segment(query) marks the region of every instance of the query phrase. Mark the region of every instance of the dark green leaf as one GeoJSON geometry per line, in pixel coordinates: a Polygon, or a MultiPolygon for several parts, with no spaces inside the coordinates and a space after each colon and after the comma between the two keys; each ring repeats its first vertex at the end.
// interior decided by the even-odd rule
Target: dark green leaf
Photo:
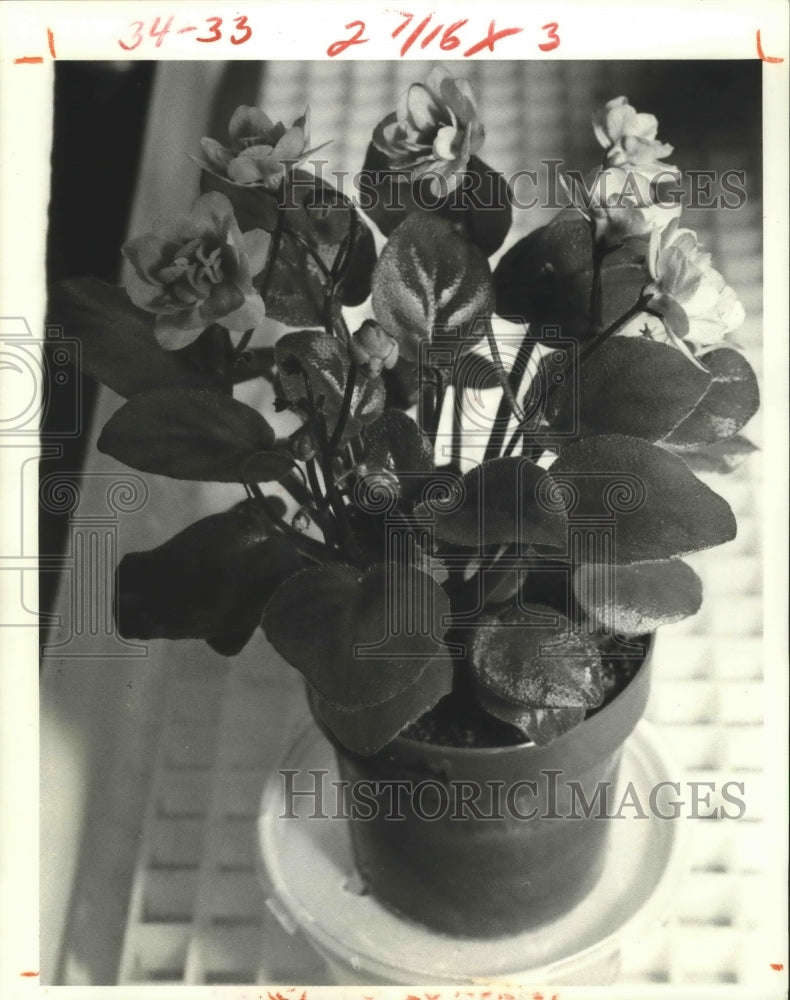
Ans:
{"type": "Polygon", "coordinates": [[[612,433],[621,433],[654,441],[663,437],[692,411],[710,385],[710,377],[675,347],[641,338],[614,336],[595,350],[578,368],[578,386],[573,379],[567,379],[553,396],[554,425],[577,430],[579,436],[612,433]]]}
{"type": "Polygon", "coordinates": [[[268,316],[292,326],[320,326],[325,322],[325,291],[327,280],[324,270],[331,272],[344,241],[351,240],[347,267],[336,289],[336,301],[345,305],[358,305],[368,297],[375,258],[375,246],[372,234],[349,199],[328,184],[301,170],[296,170],[284,194],[280,191],[283,230],[277,258],[270,277],[266,278],[268,267],[253,280],[259,291],[266,280],[268,286],[263,291],[268,316]],[[314,254],[321,260],[324,269],[316,262],[314,254]]]}
{"type": "MultiPolygon", "coordinates": [[[[589,305],[592,282],[592,239],[589,225],[575,209],[564,209],[547,226],[535,231],[515,244],[501,259],[494,274],[498,315],[538,324],[559,325],[563,336],[584,338],[590,331],[589,305]]],[[[647,240],[630,239],[623,247],[605,256],[601,274],[603,328],[608,327],[636,303],[649,277],[645,264],[647,240]]]]}
{"type": "Polygon", "coordinates": [[[403,360],[400,356],[393,369],[383,369],[382,376],[386,391],[387,406],[402,409],[408,409],[418,404],[421,380],[415,362],[403,360]]]}
{"type": "Polygon", "coordinates": [[[116,613],[120,634],[130,638],[155,639],[202,638],[224,655],[234,655],[245,645],[260,622],[263,606],[279,583],[301,568],[302,560],[289,541],[279,535],[267,537],[268,521],[253,501],[246,501],[228,511],[201,519],[154,550],[128,554],[120,562],[116,576],[116,613]]]}
{"type": "Polygon", "coordinates": [[[613,529],[613,554],[595,561],[611,561],[621,565],[637,562],[663,561],[724,543],[735,537],[736,523],[728,504],[695,477],[683,461],[662,448],[637,438],[620,435],[606,435],[582,439],[565,447],[550,470],[552,478],[576,497],[568,520],[583,519],[605,537],[613,529]]]}
{"type": "Polygon", "coordinates": [[[452,690],[453,666],[450,657],[440,654],[430,661],[412,685],[385,702],[354,711],[344,711],[336,708],[317,693],[313,692],[315,713],[319,721],[331,731],[341,744],[358,754],[370,755],[387,745],[406,726],[415,721],[452,690]]]}
{"type": "Polygon", "coordinates": [[[437,216],[419,212],[408,216],[395,230],[384,248],[374,271],[372,285],[372,306],[378,322],[399,342],[401,355],[404,359],[437,367],[451,368],[458,353],[470,348],[485,335],[495,305],[490,272],[485,256],[476,246],[458,232],[450,222],[437,216]],[[420,344],[431,339],[431,351],[422,357],[420,344]]]}
{"type": "Polygon", "coordinates": [[[678,560],[660,563],[636,563],[629,566],[618,566],[606,564],[579,566],[574,574],[573,585],[574,593],[585,613],[599,626],[626,636],[638,636],[655,630],[661,625],[676,622],[697,613],[702,603],[702,585],[696,573],[686,564],[678,560]]]}
{"type": "MultiPolygon", "coordinates": [[[[726,474],[739,467],[743,460],[757,450],[755,445],[740,434],[732,437],[723,439],[712,445],[697,449],[678,449],[677,452],[691,469],[696,472],[726,474]]],[[[665,441],[660,444],[674,451],[670,444],[665,441]]]]}
{"type": "Polygon", "coordinates": [[[343,269],[343,275],[337,286],[337,297],[342,304],[348,306],[361,305],[370,295],[373,270],[377,259],[373,234],[366,224],[356,215],[357,223],[347,261],[343,269]]]}
{"type": "Polygon", "coordinates": [[[604,694],[600,671],[600,655],[593,640],[573,632],[567,619],[546,607],[533,605],[526,608],[514,607],[496,618],[487,620],[476,630],[472,644],[471,659],[479,700],[488,712],[518,727],[541,746],[581,721],[587,709],[599,705],[604,694]]]}
{"type": "Polygon", "coordinates": [[[517,728],[533,741],[538,746],[547,746],[561,736],[573,729],[583,721],[588,711],[584,708],[525,708],[512,704],[490,692],[480,689],[478,693],[478,699],[482,708],[491,715],[517,728]]]}
{"type": "Polygon", "coordinates": [[[700,356],[698,360],[709,370],[712,378],[709,388],[696,407],[666,438],[668,444],[692,448],[708,445],[733,436],[750,420],[759,407],[759,390],[755,373],[744,356],[731,348],[721,347],[700,356]]]}
{"type": "Polygon", "coordinates": [[[276,226],[278,215],[278,205],[282,195],[281,190],[275,191],[267,189],[260,185],[242,185],[204,169],[200,176],[200,194],[216,191],[226,196],[231,202],[240,230],[244,232],[254,229],[262,229],[272,233],[276,226]]]}
{"type": "Polygon", "coordinates": [[[273,450],[275,435],[270,425],[255,409],[220,392],[209,390],[176,389],[150,391],[135,396],[117,410],[105,425],[98,442],[99,450],[138,470],[182,479],[221,482],[255,482],[278,478],[293,464],[291,459],[286,460],[273,450]]]}
{"type": "Polygon", "coordinates": [[[512,221],[512,195],[505,177],[476,156],[471,156],[458,184],[453,191],[438,199],[430,190],[430,177],[412,182],[406,173],[391,170],[387,156],[370,143],[358,182],[362,207],[387,238],[411,213],[429,213],[453,221],[488,257],[500,248],[506,237],[512,221]]]}
{"type": "Polygon", "coordinates": [[[154,316],[135,307],[123,288],[106,284],[94,278],[81,278],[58,283],[51,288],[48,305],[48,322],[63,327],[65,338],[62,345],[71,355],[70,360],[92,377],[127,398],[149,390],[169,388],[222,388],[222,381],[215,372],[195,368],[181,352],[169,352],[160,347],[154,338],[154,316]]]}
{"type": "Polygon", "coordinates": [[[506,457],[487,462],[460,477],[452,496],[438,504],[421,504],[417,511],[420,516],[433,515],[437,537],[456,544],[475,547],[489,544],[532,543],[563,547],[568,539],[565,512],[556,509],[551,500],[553,485],[551,476],[534,463],[520,457],[506,457]]]}
{"type": "MultiPolygon", "coordinates": [[[[323,411],[326,415],[329,433],[333,431],[339,415],[351,364],[345,349],[337,339],[319,331],[303,330],[285,334],[275,344],[275,353],[283,394],[297,408],[307,396],[303,370],[309,378],[314,398],[324,397],[323,411]]],[[[352,402],[343,440],[355,434],[365,425],[376,419],[384,408],[385,396],[382,379],[377,377],[368,379],[358,378],[353,393],[352,402]]]]}
{"type": "Polygon", "coordinates": [[[380,563],[363,572],[346,565],[328,564],[308,569],[286,581],[274,595],[264,611],[263,628],[272,645],[332,706],[352,710],[383,703],[411,687],[442,646],[444,618],[450,610],[446,595],[431,577],[411,565],[386,566],[380,563]]]}
{"type": "Polygon", "coordinates": [[[228,394],[232,393],[232,379],[230,374],[234,349],[229,331],[218,323],[208,327],[190,344],[174,353],[189,367],[215,378],[218,386],[220,385],[228,394]]]}

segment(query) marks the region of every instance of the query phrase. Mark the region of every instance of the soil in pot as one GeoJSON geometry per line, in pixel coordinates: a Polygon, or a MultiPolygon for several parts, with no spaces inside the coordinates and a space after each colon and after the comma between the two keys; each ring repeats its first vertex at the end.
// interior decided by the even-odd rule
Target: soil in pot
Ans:
{"type": "Polygon", "coordinates": [[[460,937],[499,937],[528,930],[565,914],[593,888],[603,868],[607,841],[623,743],[643,713],[649,689],[651,646],[644,657],[636,660],[610,660],[608,697],[584,722],[545,748],[526,743],[518,730],[469,705],[453,704],[451,696],[372,757],[360,757],[335,744],[342,778],[350,783],[352,811],[351,831],[356,863],[366,889],[393,912],[443,933],[460,937]]]}

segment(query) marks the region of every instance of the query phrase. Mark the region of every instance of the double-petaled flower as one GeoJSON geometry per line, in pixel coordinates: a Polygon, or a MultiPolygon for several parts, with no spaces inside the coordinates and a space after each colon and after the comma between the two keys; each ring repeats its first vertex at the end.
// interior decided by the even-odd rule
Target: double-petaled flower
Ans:
{"type": "Polygon", "coordinates": [[[215,139],[204,137],[201,142],[206,168],[241,185],[261,185],[272,190],[278,187],[288,167],[300,163],[325,145],[309,148],[309,109],[288,128],[282,121],[274,122],[259,108],[243,105],[234,111],[229,124],[230,147],[225,147],[215,139]]]}
{"type": "Polygon", "coordinates": [[[431,174],[430,187],[434,194],[448,192],[456,187],[471,155],[477,153],[483,144],[485,133],[483,125],[478,121],[474,95],[468,80],[455,78],[446,67],[440,66],[431,70],[424,83],[413,83],[399,101],[397,109],[378,124],[373,132],[373,145],[386,155],[393,170],[409,171],[412,179],[431,174]]]}
{"type": "Polygon", "coordinates": [[[372,320],[366,320],[352,337],[348,348],[349,356],[364,376],[372,378],[380,375],[383,369],[392,369],[397,362],[399,354],[399,346],[397,341],[391,336],[376,322],[372,320]]]}
{"type": "Polygon", "coordinates": [[[648,332],[650,337],[672,343],[693,358],[708,348],[721,344],[727,336],[741,326],[745,318],[745,312],[733,289],[727,285],[722,275],[712,266],[710,254],[702,250],[693,231],[679,227],[675,220],[662,232],[654,231],[651,235],[647,263],[651,279],[644,291],[650,295],[650,311],[660,314],[663,326],[644,316],[637,316],[621,333],[632,335],[648,332]]]}
{"type": "Polygon", "coordinates": [[[246,331],[261,323],[265,315],[264,302],[252,286],[252,278],[264,268],[271,239],[269,234],[258,228],[241,234],[229,201],[223,194],[213,192],[200,196],[189,215],[158,220],[150,233],[131,239],[121,250],[134,269],[126,281],[127,293],[137,306],[156,315],[155,330],[158,342],[167,349],[174,350],[189,345],[210,325],[218,321],[231,331],[246,331]]]}
{"type": "Polygon", "coordinates": [[[644,175],[617,167],[610,167],[587,174],[583,185],[571,182],[560,174],[560,179],[572,203],[593,226],[595,239],[612,250],[631,237],[648,235],[655,229],[661,231],[681,214],[681,205],[662,200],[644,175]]]}
{"type": "Polygon", "coordinates": [[[606,151],[605,157],[607,166],[628,169],[643,175],[650,181],[662,175],[666,178],[680,174],[677,168],[661,162],[666,157],[672,154],[674,147],[657,139],[658,122],[654,115],[638,112],[628,102],[627,97],[621,96],[611,100],[593,116],[593,125],[596,137],[606,151]]]}

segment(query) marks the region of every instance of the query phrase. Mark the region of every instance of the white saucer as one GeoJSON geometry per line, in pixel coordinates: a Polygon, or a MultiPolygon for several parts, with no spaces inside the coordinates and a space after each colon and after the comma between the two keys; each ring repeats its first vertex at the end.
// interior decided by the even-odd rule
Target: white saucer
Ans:
{"type": "MultiPolygon", "coordinates": [[[[348,822],[342,819],[313,819],[311,798],[294,798],[292,808],[298,818],[284,819],[285,780],[275,771],[265,789],[258,826],[264,879],[272,910],[302,930],[333,967],[339,983],[470,983],[495,980],[593,984],[613,978],[622,939],[665,916],[683,866],[685,819],[663,820],[648,811],[648,819],[636,819],[631,808],[612,823],[607,859],[602,876],[590,894],[566,915],[537,929],[494,940],[461,939],[445,936],[397,917],[368,895],[359,895],[353,888],[358,882],[351,855],[348,822]]],[[[681,772],[668,766],[650,723],[641,722],[625,745],[617,798],[631,781],[641,803],[648,802],[650,789],[662,781],[678,780],[681,772]]],[[[295,770],[294,789],[312,787],[311,769],[326,771],[324,813],[333,814],[335,797],[330,782],[338,777],[333,749],[315,726],[311,726],[289,753],[280,767],[295,770]]]]}

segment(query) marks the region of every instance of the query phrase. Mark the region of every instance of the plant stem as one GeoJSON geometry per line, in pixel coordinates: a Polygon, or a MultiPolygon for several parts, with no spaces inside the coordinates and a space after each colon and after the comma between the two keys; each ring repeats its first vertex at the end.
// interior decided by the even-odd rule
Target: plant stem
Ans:
{"type": "Polygon", "coordinates": [[[278,257],[285,225],[285,212],[283,208],[279,206],[278,210],[277,221],[273,235],[269,254],[261,284],[260,294],[264,301],[269,290],[276,262],[278,257]]]}
{"type": "Polygon", "coordinates": [[[292,471],[282,478],[281,484],[301,506],[309,506],[312,501],[312,494],[292,471]]]}
{"type": "Polygon", "coordinates": [[[254,332],[254,328],[248,329],[250,330],[245,331],[235,349],[231,358],[231,365],[235,363],[243,354],[247,347],[251,339],[254,332]]]}
{"type": "Polygon", "coordinates": [[[346,384],[339,414],[332,436],[328,443],[328,449],[331,457],[338,448],[350,414],[356,382],[357,374],[356,363],[350,362],[346,384]]]}
{"type": "Polygon", "coordinates": [[[326,545],[296,530],[273,510],[271,505],[257,483],[246,484],[270,521],[292,540],[302,554],[318,563],[326,562],[331,555],[330,551],[326,545]]]}
{"type": "Polygon", "coordinates": [[[604,330],[597,333],[585,344],[580,353],[579,362],[584,360],[621,327],[641,312],[646,312],[656,316],[660,315],[647,308],[652,295],[645,296],[644,290],[635,304],[604,330]]]}
{"type": "Polygon", "coordinates": [[[349,204],[349,228],[339,247],[333,263],[331,272],[335,284],[339,284],[345,274],[357,236],[358,224],[358,218],[353,204],[349,204]]]}
{"type": "MultiPolygon", "coordinates": [[[[483,460],[487,461],[498,455],[502,446],[511,416],[508,395],[503,393],[488,441],[483,460]]],[[[525,336],[522,340],[510,375],[509,385],[512,395],[517,392],[530,357],[536,346],[536,341],[532,339],[529,332],[525,332],[525,336]]]]}
{"type": "Polygon", "coordinates": [[[446,386],[444,376],[442,372],[439,368],[433,368],[433,373],[434,377],[431,418],[428,422],[425,432],[432,446],[435,446],[436,439],[441,420],[446,392],[446,386]]]}
{"type": "Polygon", "coordinates": [[[491,325],[489,323],[486,333],[498,377],[505,397],[513,415],[515,415],[519,421],[523,420],[523,413],[519,404],[516,398],[508,376],[505,370],[491,325]]]}
{"type": "Polygon", "coordinates": [[[303,248],[308,255],[314,262],[326,280],[331,277],[331,272],[318,253],[302,236],[289,228],[283,227],[283,235],[286,235],[303,248]]]}
{"type": "Polygon", "coordinates": [[[606,254],[606,248],[596,239],[595,226],[591,224],[593,273],[590,294],[589,311],[591,328],[595,331],[599,331],[602,320],[601,314],[602,304],[602,264],[606,254]]]}
{"type": "Polygon", "coordinates": [[[507,444],[503,453],[503,457],[509,457],[514,451],[518,441],[524,434],[524,428],[520,425],[516,427],[516,429],[507,444]]]}
{"type": "Polygon", "coordinates": [[[460,472],[462,463],[463,426],[462,422],[463,412],[462,400],[459,385],[453,386],[453,403],[451,433],[451,443],[450,464],[460,472]]]}

